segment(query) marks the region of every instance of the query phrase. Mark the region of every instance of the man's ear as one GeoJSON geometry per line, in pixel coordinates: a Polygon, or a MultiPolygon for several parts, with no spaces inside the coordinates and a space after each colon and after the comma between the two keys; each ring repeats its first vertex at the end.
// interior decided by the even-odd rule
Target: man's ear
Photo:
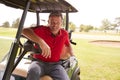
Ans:
{"type": "Polygon", "coordinates": [[[63,26],[63,22],[64,23],[62,19],[61,24],[61,26],[63,26]]]}
{"type": "Polygon", "coordinates": [[[49,19],[47,22],[49,23],[49,19]]]}

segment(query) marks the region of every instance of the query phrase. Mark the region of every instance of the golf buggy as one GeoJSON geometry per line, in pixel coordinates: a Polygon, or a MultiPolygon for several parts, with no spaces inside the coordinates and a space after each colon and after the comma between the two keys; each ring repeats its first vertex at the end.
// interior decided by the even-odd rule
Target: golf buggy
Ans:
{"type": "MultiPolygon", "coordinates": [[[[69,13],[76,12],[78,11],[70,4],[65,0],[0,0],[0,3],[5,4],[7,6],[15,8],[18,8],[23,10],[23,12],[18,28],[16,36],[14,41],[11,45],[11,47],[8,54],[4,57],[0,63],[0,80],[26,80],[26,79],[28,68],[32,60],[32,54],[35,53],[40,53],[41,51],[41,50],[38,46],[37,50],[35,47],[34,49],[34,44],[38,45],[36,44],[38,43],[33,42],[21,35],[21,34],[24,24],[28,10],[30,12],[36,13],[36,18],[37,20],[36,25],[40,25],[40,13],[49,13],[53,11],[59,11],[66,14],[66,24],[65,29],[68,30],[69,17],[69,13]],[[23,40],[25,40],[24,44],[23,41],[23,40]]],[[[70,77],[70,80],[80,80],[80,68],[78,66],[78,62],[76,58],[74,57],[69,57],[69,58],[62,60],[62,64],[61,65],[65,68],[67,72],[69,77],[70,77]]],[[[72,42],[71,37],[71,31],[69,37],[72,44],[76,45],[76,43],[72,42]]]]}

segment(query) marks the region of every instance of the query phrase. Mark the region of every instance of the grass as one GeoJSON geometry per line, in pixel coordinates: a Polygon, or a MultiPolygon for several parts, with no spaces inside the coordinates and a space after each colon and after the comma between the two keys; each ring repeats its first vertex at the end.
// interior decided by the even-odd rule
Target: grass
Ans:
{"type": "MultiPolygon", "coordinates": [[[[77,57],[79,64],[81,72],[81,76],[80,74],[81,80],[120,80],[120,48],[116,48],[104,46],[100,46],[89,43],[89,41],[90,41],[92,40],[82,39],[73,39],[73,41],[77,43],[77,46],[73,45],[75,56],[77,57]]],[[[3,56],[4,55],[9,51],[10,45],[12,41],[10,40],[0,39],[0,54],[1,52],[0,57],[1,60],[3,56]]],[[[14,29],[15,30],[8,29],[6,28],[2,30],[2,28],[0,28],[0,36],[7,36],[11,37],[10,36],[14,37],[15,33],[14,30],[17,31],[14,29]]]]}
{"type": "Polygon", "coordinates": [[[77,59],[78,57],[79,64],[81,71],[81,80],[120,80],[120,48],[105,47],[101,46],[94,45],[90,43],[89,44],[89,40],[81,39],[74,39],[76,40],[73,40],[77,42],[77,46],[73,46],[76,54],[77,59]]]}
{"type": "Polygon", "coordinates": [[[12,29],[10,28],[4,28],[0,27],[0,36],[1,36],[14,37],[15,37],[17,29],[13,28],[12,29]]]}
{"type": "Polygon", "coordinates": [[[11,40],[1,39],[0,40],[0,46],[1,44],[0,49],[0,61],[4,56],[4,55],[8,53],[12,42],[11,40]]]}
{"type": "MultiPolygon", "coordinates": [[[[12,41],[13,40],[5,39],[0,38],[0,46],[1,44],[0,49],[0,61],[2,59],[5,54],[7,54],[10,48],[12,41]]],[[[13,37],[14,39],[17,29],[11,28],[13,29],[9,28],[4,28],[0,27],[0,36],[9,37],[13,37]]]]}

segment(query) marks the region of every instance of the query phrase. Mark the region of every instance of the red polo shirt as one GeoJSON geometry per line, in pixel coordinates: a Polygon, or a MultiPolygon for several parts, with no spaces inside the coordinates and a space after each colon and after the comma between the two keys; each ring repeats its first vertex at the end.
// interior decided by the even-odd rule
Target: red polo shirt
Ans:
{"type": "Polygon", "coordinates": [[[64,45],[68,46],[70,44],[68,35],[67,31],[63,30],[65,29],[60,29],[59,33],[60,34],[56,36],[52,35],[51,31],[50,33],[50,28],[45,26],[38,26],[37,28],[33,28],[34,32],[40,37],[48,44],[51,49],[51,58],[46,58],[44,57],[40,54],[34,54],[33,57],[41,60],[47,62],[58,62],[60,58],[60,55],[62,51],[62,49],[64,45]]]}

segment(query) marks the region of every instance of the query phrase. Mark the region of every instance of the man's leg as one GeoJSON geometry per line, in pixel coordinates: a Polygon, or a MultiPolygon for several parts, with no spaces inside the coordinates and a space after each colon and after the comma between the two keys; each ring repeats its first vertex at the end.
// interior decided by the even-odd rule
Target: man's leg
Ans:
{"type": "Polygon", "coordinates": [[[52,80],[70,80],[68,75],[64,68],[60,65],[53,65],[51,68],[49,75],[54,79],[52,80]]]}
{"type": "Polygon", "coordinates": [[[30,66],[28,72],[27,79],[25,80],[39,80],[40,76],[42,76],[44,73],[43,74],[44,70],[43,72],[44,68],[43,70],[44,66],[43,68],[44,65],[41,63],[37,61],[33,61],[30,66]]]}

